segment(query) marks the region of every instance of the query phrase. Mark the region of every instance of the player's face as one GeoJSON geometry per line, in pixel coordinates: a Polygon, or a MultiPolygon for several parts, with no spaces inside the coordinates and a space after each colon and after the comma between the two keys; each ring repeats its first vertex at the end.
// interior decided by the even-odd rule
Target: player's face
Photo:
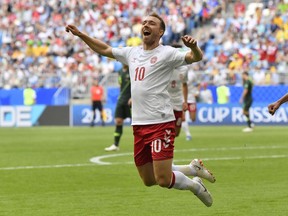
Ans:
{"type": "Polygon", "coordinates": [[[147,16],[149,17],[146,17],[142,24],[142,28],[141,35],[142,33],[143,42],[147,44],[153,44],[156,40],[159,41],[161,36],[163,33],[163,31],[160,26],[161,21],[157,18],[152,16],[147,16]]]}

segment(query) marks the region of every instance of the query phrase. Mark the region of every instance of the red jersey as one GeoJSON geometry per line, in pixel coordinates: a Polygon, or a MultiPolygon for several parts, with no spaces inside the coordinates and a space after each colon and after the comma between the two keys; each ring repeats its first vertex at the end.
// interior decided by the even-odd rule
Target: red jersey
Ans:
{"type": "Polygon", "coordinates": [[[246,8],[245,4],[241,2],[237,2],[236,4],[235,2],[234,9],[234,14],[238,16],[241,14],[244,14],[246,10],[246,8]]]}
{"type": "Polygon", "coordinates": [[[259,61],[260,60],[265,60],[267,56],[267,50],[264,48],[260,48],[258,49],[258,53],[260,57],[259,61]]]}
{"type": "Polygon", "coordinates": [[[103,86],[92,86],[90,90],[91,94],[91,100],[94,101],[101,101],[103,97],[104,93],[104,91],[102,87],[103,86]]]}
{"type": "Polygon", "coordinates": [[[278,49],[277,46],[273,45],[269,45],[267,48],[267,61],[270,63],[274,63],[276,61],[276,57],[278,49]]]}

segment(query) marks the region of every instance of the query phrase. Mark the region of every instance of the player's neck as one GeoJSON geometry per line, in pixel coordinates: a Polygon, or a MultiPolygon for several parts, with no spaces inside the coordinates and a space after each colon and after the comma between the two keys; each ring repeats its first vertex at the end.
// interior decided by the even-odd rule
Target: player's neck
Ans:
{"type": "Polygon", "coordinates": [[[143,43],[143,49],[149,51],[147,50],[152,50],[156,48],[160,45],[159,43],[147,44],[143,43]]]}

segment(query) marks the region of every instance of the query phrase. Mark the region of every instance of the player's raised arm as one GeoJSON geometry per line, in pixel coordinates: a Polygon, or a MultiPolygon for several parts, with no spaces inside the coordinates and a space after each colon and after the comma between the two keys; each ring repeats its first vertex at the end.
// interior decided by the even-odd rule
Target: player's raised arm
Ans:
{"type": "Polygon", "coordinates": [[[70,32],[74,35],[77,36],[85,42],[92,50],[101,55],[106,56],[111,58],[115,58],[113,55],[112,51],[112,47],[105,43],[97,39],[89,37],[89,36],[84,33],[80,31],[79,31],[77,27],[73,25],[67,25],[66,28],[66,32],[70,32]]]}
{"type": "Polygon", "coordinates": [[[275,102],[271,104],[268,105],[268,110],[271,115],[275,115],[274,114],[280,106],[284,103],[288,102],[288,93],[285,94],[285,95],[275,102]]]}
{"type": "Polygon", "coordinates": [[[203,57],[203,54],[200,48],[198,47],[197,42],[193,37],[186,35],[182,37],[182,40],[186,47],[190,48],[190,52],[187,53],[185,57],[185,61],[189,64],[192,64],[190,63],[201,61],[203,57]]]}

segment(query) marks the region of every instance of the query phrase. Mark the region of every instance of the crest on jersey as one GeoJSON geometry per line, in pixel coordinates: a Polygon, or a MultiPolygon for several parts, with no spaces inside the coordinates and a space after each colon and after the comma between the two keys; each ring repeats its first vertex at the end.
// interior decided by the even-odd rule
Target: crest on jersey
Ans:
{"type": "Polygon", "coordinates": [[[150,61],[151,64],[155,64],[156,63],[158,59],[157,60],[157,56],[155,56],[151,58],[150,61]]]}
{"type": "Polygon", "coordinates": [[[174,79],[171,83],[171,88],[175,88],[176,86],[176,81],[174,79]]]}

